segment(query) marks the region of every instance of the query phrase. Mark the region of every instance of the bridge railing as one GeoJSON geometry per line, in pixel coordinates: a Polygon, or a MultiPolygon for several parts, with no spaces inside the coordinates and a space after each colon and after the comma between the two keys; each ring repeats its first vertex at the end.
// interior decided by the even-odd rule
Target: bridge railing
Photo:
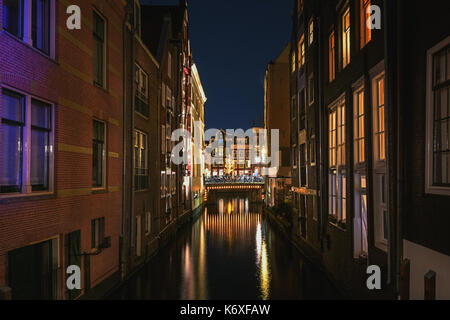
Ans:
{"type": "Polygon", "coordinates": [[[265,178],[260,176],[240,176],[234,177],[228,176],[218,177],[217,176],[213,177],[205,178],[205,181],[204,181],[206,185],[214,185],[235,184],[264,184],[265,182],[265,178]]]}

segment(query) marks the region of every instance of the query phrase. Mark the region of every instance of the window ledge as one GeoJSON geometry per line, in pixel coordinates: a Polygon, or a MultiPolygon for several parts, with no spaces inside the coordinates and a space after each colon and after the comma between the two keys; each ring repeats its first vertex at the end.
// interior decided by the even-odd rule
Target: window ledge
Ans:
{"type": "Polygon", "coordinates": [[[141,117],[146,120],[149,120],[150,118],[150,117],[143,114],[138,111],[135,110],[136,115],[137,114],[141,117]]]}
{"type": "Polygon", "coordinates": [[[347,229],[339,225],[338,222],[330,221],[328,221],[329,224],[339,230],[345,232],[347,231],[347,229]]]}
{"type": "Polygon", "coordinates": [[[151,190],[149,189],[143,189],[141,190],[134,190],[135,193],[141,193],[148,192],[151,190]]]}
{"type": "Polygon", "coordinates": [[[427,186],[425,192],[426,194],[433,195],[446,196],[450,196],[450,187],[445,187],[431,186],[427,186]]]}
{"type": "Polygon", "coordinates": [[[388,248],[387,241],[376,241],[375,243],[375,247],[385,252],[389,251],[388,250],[388,248]]]}
{"type": "Polygon", "coordinates": [[[92,190],[92,194],[99,194],[108,193],[108,190],[105,188],[93,188],[92,190]]]}
{"type": "Polygon", "coordinates": [[[2,29],[1,33],[7,36],[17,42],[21,44],[26,48],[30,49],[40,55],[44,58],[51,62],[56,64],[59,65],[59,64],[55,57],[53,57],[49,54],[47,54],[40,50],[34,47],[28,43],[12,34],[7,31],[8,30],[2,29]]]}
{"type": "Polygon", "coordinates": [[[94,87],[102,91],[107,94],[110,94],[109,90],[105,87],[105,84],[102,85],[97,83],[94,80],[92,83],[94,87]]]}
{"type": "Polygon", "coordinates": [[[20,202],[23,201],[33,201],[50,199],[55,198],[55,193],[53,192],[35,192],[37,193],[22,194],[24,193],[3,194],[0,195],[0,203],[20,202]]]}

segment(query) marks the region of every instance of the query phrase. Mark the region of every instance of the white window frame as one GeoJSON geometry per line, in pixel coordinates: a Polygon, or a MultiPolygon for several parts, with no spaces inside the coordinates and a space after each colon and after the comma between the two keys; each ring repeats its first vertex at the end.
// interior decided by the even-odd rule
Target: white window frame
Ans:
{"type": "MultiPolygon", "coordinates": [[[[386,87],[386,82],[384,69],[383,69],[372,77],[371,84],[372,82],[372,112],[373,124],[372,122],[373,132],[372,136],[373,140],[373,159],[375,167],[382,166],[386,166],[387,146],[387,127],[386,116],[384,118],[384,134],[385,138],[384,140],[385,148],[385,152],[384,159],[381,158],[380,153],[379,139],[378,136],[381,132],[379,128],[378,119],[378,110],[379,106],[378,95],[378,83],[383,77],[384,81],[384,87],[386,87]]],[[[384,114],[386,115],[387,107],[386,103],[385,90],[384,91],[384,114]]],[[[384,61],[382,63],[383,65],[379,65],[384,67],[384,61]]]]}
{"type": "Polygon", "coordinates": [[[347,108],[346,101],[344,93],[329,106],[328,111],[328,137],[329,135],[328,148],[330,149],[328,159],[328,191],[329,207],[328,214],[334,217],[337,221],[337,223],[347,223],[348,218],[347,213],[348,192],[347,191],[347,161],[345,151],[347,149],[346,136],[347,124],[346,120],[347,108]],[[331,119],[334,119],[334,126],[330,126],[330,115],[335,114],[331,119]],[[333,158],[335,163],[330,163],[332,149],[334,151],[333,158]],[[334,130],[334,137],[332,145],[331,143],[332,136],[331,134],[334,130]],[[342,120],[342,112],[344,117],[342,120]],[[342,157],[344,157],[344,161],[342,161],[342,157]],[[330,207],[333,203],[333,208],[330,207]]]}
{"type": "Polygon", "coordinates": [[[433,85],[433,55],[450,44],[450,36],[447,36],[445,39],[427,51],[426,64],[427,69],[426,96],[426,129],[425,166],[425,193],[430,194],[450,196],[450,187],[436,186],[433,183],[433,152],[434,154],[433,145],[433,131],[434,127],[433,122],[434,108],[433,85]]]}
{"type": "MultiPolygon", "coordinates": [[[[53,194],[55,193],[55,134],[56,130],[55,125],[56,125],[55,118],[55,104],[43,98],[28,94],[26,92],[6,86],[0,86],[0,108],[1,110],[2,89],[5,89],[21,95],[24,97],[24,104],[25,124],[23,127],[23,140],[22,163],[21,161],[22,169],[22,187],[21,192],[0,194],[0,199],[10,198],[39,196],[53,194]],[[34,99],[47,104],[51,107],[51,126],[49,153],[49,175],[48,179],[49,187],[47,191],[39,191],[33,192],[31,184],[31,108],[31,104],[33,99],[34,99]]],[[[0,128],[1,126],[1,113],[0,115],[0,128]]]]}
{"type": "Polygon", "coordinates": [[[308,25],[308,44],[311,45],[314,41],[314,20],[312,17],[308,25]]]}
{"type": "MultiPolygon", "coordinates": [[[[383,60],[370,70],[371,90],[372,112],[371,110],[372,120],[372,128],[373,150],[372,154],[373,166],[372,172],[373,180],[372,194],[374,206],[374,243],[376,247],[383,251],[387,252],[388,248],[388,239],[384,239],[384,210],[386,210],[389,218],[389,189],[387,164],[386,160],[387,152],[387,136],[388,124],[386,120],[387,104],[385,94],[386,93],[385,64],[383,60]],[[384,79],[384,88],[383,92],[384,98],[384,132],[385,136],[384,140],[385,148],[385,158],[380,160],[380,150],[378,140],[379,131],[378,124],[378,111],[379,107],[378,90],[378,83],[380,79],[384,79]],[[383,203],[383,193],[381,181],[382,177],[384,177],[384,196],[385,198],[383,203]]],[[[389,232],[389,221],[387,221],[387,232],[389,232]]]]}
{"type": "Polygon", "coordinates": [[[363,164],[367,161],[365,152],[367,147],[366,138],[367,137],[366,130],[366,124],[365,122],[367,114],[366,113],[365,103],[366,99],[365,95],[366,93],[365,87],[363,82],[363,77],[353,85],[353,124],[354,130],[353,134],[354,150],[354,158],[353,160],[355,165],[363,164]],[[360,114],[360,107],[361,107],[359,99],[360,95],[362,95],[362,104],[363,112],[364,113],[360,114]],[[362,134],[360,131],[360,121],[361,117],[363,122],[362,127],[362,134]],[[361,148],[360,144],[361,140],[363,144],[363,148],[361,148]]]}
{"type": "Polygon", "coordinates": [[[368,200],[369,196],[367,191],[368,183],[368,178],[366,174],[361,174],[355,173],[355,193],[354,197],[355,205],[355,213],[353,221],[354,225],[353,229],[354,253],[354,259],[367,258],[368,254],[369,240],[369,228],[368,205],[368,200]],[[366,230],[365,239],[363,237],[363,211],[365,214],[365,226],[366,230]],[[364,210],[362,207],[363,199],[364,195],[366,201],[364,210]],[[365,186],[362,185],[363,176],[365,180],[365,186]]]}

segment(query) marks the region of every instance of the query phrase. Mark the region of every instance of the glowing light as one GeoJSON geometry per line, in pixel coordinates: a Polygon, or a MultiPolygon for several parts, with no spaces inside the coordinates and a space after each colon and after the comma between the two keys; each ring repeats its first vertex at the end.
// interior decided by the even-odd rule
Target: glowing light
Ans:
{"type": "Polygon", "coordinates": [[[263,241],[262,244],[262,259],[260,269],[260,275],[262,299],[264,300],[268,300],[269,299],[270,287],[270,275],[268,259],[267,250],[265,241],[263,241]]]}

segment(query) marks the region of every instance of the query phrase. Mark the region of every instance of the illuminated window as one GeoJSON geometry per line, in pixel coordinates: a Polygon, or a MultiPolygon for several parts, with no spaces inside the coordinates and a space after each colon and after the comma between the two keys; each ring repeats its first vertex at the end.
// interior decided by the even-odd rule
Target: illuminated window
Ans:
{"type": "Polygon", "coordinates": [[[20,0],[3,0],[3,28],[11,34],[22,39],[23,35],[23,20],[24,2],[20,0]]]}
{"type": "Polygon", "coordinates": [[[367,43],[371,41],[372,34],[371,33],[371,29],[368,27],[367,22],[369,21],[370,17],[370,11],[368,12],[371,2],[370,0],[361,0],[360,3],[361,9],[360,13],[361,21],[361,48],[363,48],[367,43]]]}
{"type": "Polygon", "coordinates": [[[380,161],[385,160],[386,156],[385,133],[385,99],[384,74],[381,75],[374,80],[373,95],[374,93],[374,150],[375,160],[380,161]]]}
{"type": "Polygon", "coordinates": [[[345,227],[346,215],[346,190],[345,155],[345,100],[341,99],[338,103],[330,107],[328,128],[329,128],[329,182],[329,214],[334,221],[345,227]]]}
{"type": "Polygon", "coordinates": [[[51,105],[32,99],[31,104],[31,160],[30,158],[31,165],[30,178],[32,189],[32,191],[45,191],[49,190],[50,158],[50,151],[52,127],[51,105]]]}
{"type": "Polygon", "coordinates": [[[18,38],[24,41],[29,45],[43,52],[48,55],[50,54],[51,24],[51,11],[54,6],[54,0],[3,0],[3,4],[2,8],[3,14],[3,29],[18,38]]]}
{"type": "Polygon", "coordinates": [[[146,72],[137,64],[135,64],[135,80],[136,84],[135,103],[136,112],[138,112],[147,118],[149,115],[149,102],[148,91],[149,93],[148,86],[148,76],[146,72]]]}
{"type": "Polygon", "coordinates": [[[32,34],[33,46],[38,49],[48,54],[49,53],[50,37],[50,0],[32,0],[32,34]]]}
{"type": "Polygon", "coordinates": [[[329,36],[329,82],[332,82],[335,78],[335,35],[333,30],[329,36]]]}
{"type": "Polygon", "coordinates": [[[350,30],[350,9],[348,8],[345,12],[342,17],[342,60],[343,68],[345,68],[350,62],[350,35],[351,37],[350,30]]]}
{"type": "Polygon", "coordinates": [[[135,191],[143,190],[148,189],[149,185],[148,165],[148,139],[146,134],[140,131],[135,130],[134,149],[134,153],[135,187],[135,191]]]}
{"type": "Polygon", "coordinates": [[[354,94],[354,145],[355,163],[361,163],[365,162],[365,128],[364,123],[365,119],[364,110],[364,88],[359,88],[354,94]]]}
{"type": "Polygon", "coordinates": [[[299,68],[300,69],[304,66],[305,62],[305,47],[304,36],[303,34],[299,42],[298,47],[299,52],[298,56],[298,60],[299,68]]]}
{"type": "Polygon", "coordinates": [[[353,235],[354,239],[354,258],[366,258],[368,251],[368,241],[367,198],[367,179],[365,175],[356,175],[355,180],[355,211],[353,235]]]}
{"type": "Polygon", "coordinates": [[[311,20],[309,24],[309,29],[308,27],[309,35],[309,39],[308,44],[311,45],[313,43],[314,39],[314,20],[311,20]]]}
{"type": "Polygon", "coordinates": [[[296,65],[295,58],[296,58],[295,56],[295,52],[292,52],[291,59],[291,72],[294,72],[295,70],[296,65]]]}
{"type": "Polygon", "coordinates": [[[337,130],[336,125],[336,109],[329,114],[329,164],[330,168],[332,168],[336,166],[336,148],[337,150],[336,141],[337,130]]]}
{"type": "Polygon", "coordinates": [[[53,168],[52,163],[53,133],[52,126],[52,106],[29,96],[25,96],[3,88],[1,101],[0,166],[0,193],[24,193],[26,194],[34,192],[51,191],[52,184],[50,179],[53,168]],[[30,119],[29,123],[24,119],[30,119]],[[25,134],[28,132],[32,134],[25,134]]]}
{"type": "Polygon", "coordinates": [[[22,168],[23,148],[23,136],[25,125],[25,97],[8,90],[2,90],[1,127],[1,136],[0,171],[0,188],[1,193],[12,193],[21,192],[22,186],[22,176],[23,172],[22,168]]]}

